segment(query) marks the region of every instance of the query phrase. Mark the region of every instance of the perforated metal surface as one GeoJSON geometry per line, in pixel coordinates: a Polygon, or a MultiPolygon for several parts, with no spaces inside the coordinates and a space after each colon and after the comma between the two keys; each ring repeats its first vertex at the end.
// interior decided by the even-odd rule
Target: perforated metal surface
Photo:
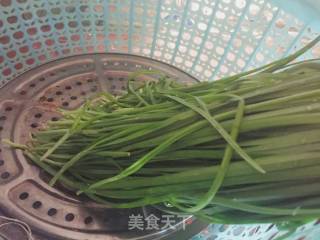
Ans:
{"type": "MultiPolygon", "coordinates": [[[[196,81],[192,77],[165,64],[139,57],[117,54],[97,54],[72,57],[50,63],[25,73],[0,90],[0,139],[10,139],[16,142],[25,143],[29,138],[31,133],[43,127],[48,120],[56,121],[60,118],[56,108],[74,109],[90,97],[102,91],[107,91],[117,95],[126,90],[126,83],[129,74],[140,69],[158,70],[179,81],[190,83],[196,81]]],[[[35,230],[40,231],[51,237],[55,236],[65,239],[105,239],[138,239],[139,235],[144,239],[155,239],[159,236],[165,236],[174,230],[166,230],[159,233],[147,232],[134,233],[128,230],[129,214],[153,214],[160,216],[160,212],[152,208],[125,210],[107,209],[97,205],[85,199],[80,199],[61,186],[57,189],[51,188],[47,185],[48,176],[27,161],[21,152],[15,151],[1,143],[0,176],[0,203],[4,212],[9,215],[24,221],[32,226],[35,230]]],[[[158,76],[143,76],[137,81],[144,81],[158,76]]],[[[181,221],[177,221],[178,230],[181,221]]]]}

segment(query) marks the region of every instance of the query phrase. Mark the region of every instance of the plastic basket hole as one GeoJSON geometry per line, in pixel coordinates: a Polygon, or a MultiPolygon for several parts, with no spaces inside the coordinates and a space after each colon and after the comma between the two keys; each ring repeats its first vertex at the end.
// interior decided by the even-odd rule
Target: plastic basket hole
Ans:
{"type": "Polygon", "coordinates": [[[86,95],[86,92],[83,91],[82,93],[81,91],[81,95],[84,96],[86,95]]]}
{"type": "Polygon", "coordinates": [[[20,95],[25,95],[27,92],[23,90],[21,92],[20,90],[20,95]]]}
{"type": "Polygon", "coordinates": [[[8,23],[13,24],[17,22],[17,17],[15,16],[11,16],[7,18],[8,23]]]}
{"type": "Polygon", "coordinates": [[[83,12],[88,12],[89,11],[89,7],[85,5],[81,5],[83,6],[80,6],[80,10],[83,12]]]}
{"type": "Polygon", "coordinates": [[[0,0],[0,5],[4,7],[7,7],[11,5],[11,0],[0,0]]]}
{"type": "Polygon", "coordinates": [[[100,27],[104,25],[104,21],[102,20],[96,20],[95,23],[95,25],[99,27],[100,25],[100,27]]]}
{"type": "Polygon", "coordinates": [[[87,79],[87,82],[90,83],[94,81],[93,79],[87,79]]]}
{"type": "Polygon", "coordinates": [[[69,27],[72,28],[76,28],[78,25],[79,24],[75,21],[70,21],[68,24],[69,27]]]}
{"type": "Polygon", "coordinates": [[[46,78],[43,77],[39,78],[40,83],[41,82],[46,80],[44,79],[46,78]]]}
{"type": "Polygon", "coordinates": [[[75,217],[74,214],[70,213],[68,213],[67,215],[66,213],[65,220],[69,222],[73,221],[75,217]]]}
{"type": "Polygon", "coordinates": [[[73,88],[70,86],[66,86],[65,89],[67,90],[71,90],[73,88]]]}
{"type": "Polygon", "coordinates": [[[33,83],[29,85],[30,88],[34,88],[36,85],[37,84],[33,83]]]}
{"type": "Polygon", "coordinates": [[[236,3],[236,7],[242,9],[240,8],[244,8],[246,4],[246,1],[244,0],[237,0],[235,1],[236,3]]]}
{"type": "MultiPolygon", "coordinates": [[[[272,47],[274,44],[274,39],[272,37],[268,36],[266,39],[266,44],[268,47],[272,47]]],[[[249,55],[250,54],[254,51],[253,50],[248,52],[246,51],[249,55]]]]}
{"type": "MultiPolygon", "coordinates": [[[[196,65],[195,67],[195,71],[200,72],[204,71],[203,70],[203,67],[200,65],[196,65]]],[[[223,65],[222,67],[224,67],[223,65]]]]}
{"type": "Polygon", "coordinates": [[[277,28],[281,29],[285,27],[285,25],[286,25],[284,20],[282,19],[278,19],[275,24],[277,28]]]}
{"type": "Polygon", "coordinates": [[[259,62],[262,62],[264,59],[264,55],[260,53],[257,53],[256,58],[259,62]]]}
{"type": "Polygon", "coordinates": [[[77,100],[77,96],[71,96],[70,99],[73,100],[77,100]]]}
{"type": "Polygon", "coordinates": [[[93,218],[90,216],[89,216],[84,219],[84,223],[87,225],[91,224],[93,222],[93,218]]]}
{"type": "Polygon", "coordinates": [[[216,50],[216,52],[220,55],[224,54],[224,50],[225,52],[224,48],[220,47],[217,47],[216,50]]]}
{"type": "Polygon", "coordinates": [[[233,43],[235,47],[240,48],[242,45],[242,40],[238,38],[234,39],[234,42],[233,43]]]}
{"type": "Polygon", "coordinates": [[[232,62],[233,61],[235,60],[236,56],[236,55],[232,53],[228,53],[227,55],[227,59],[232,62]]]}
{"type": "Polygon", "coordinates": [[[238,227],[237,228],[233,230],[233,235],[236,236],[240,236],[241,234],[241,232],[242,234],[245,229],[244,227],[240,226],[238,227]]]}
{"type": "Polygon", "coordinates": [[[2,159],[0,159],[0,166],[3,166],[4,164],[4,160],[2,159]]]}
{"type": "Polygon", "coordinates": [[[6,116],[0,116],[0,121],[4,121],[8,118],[6,116]]]}
{"type": "Polygon", "coordinates": [[[35,201],[32,205],[32,206],[34,209],[38,209],[42,206],[42,202],[38,201],[35,201]]]}
{"type": "Polygon", "coordinates": [[[77,84],[75,85],[81,86],[82,84],[83,83],[79,81],[75,83],[77,84]]]}
{"type": "Polygon", "coordinates": [[[58,96],[62,95],[64,93],[61,91],[57,91],[56,94],[58,96]]]}
{"type": "MultiPolygon", "coordinates": [[[[212,76],[212,72],[208,70],[205,70],[204,73],[205,77],[208,79],[212,76]]],[[[230,75],[231,75],[231,74],[230,73],[230,75]]]]}
{"type": "Polygon", "coordinates": [[[320,47],[318,46],[314,47],[313,48],[311,51],[312,54],[314,58],[319,58],[320,56],[320,47]]]}
{"type": "Polygon", "coordinates": [[[23,12],[22,14],[22,18],[25,20],[29,20],[33,18],[31,17],[33,17],[31,12],[23,12]]]}
{"type": "Polygon", "coordinates": [[[10,41],[10,37],[6,35],[5,36],[1,36],[0,39],[0,44],[8,44],[10,41]]]}
{"type": "Polygon", "coordinates": [[[221,225],[219,228],[220,233],[221,232],[225,232],[229,227],[228,225],[221,225]]]}
{"type": "Polygon", "coordinates": [[[53,102],[54,100],[54,99],[50,97],[51,98],[47,98],[47,102],[53,102]]]}
{"type": "Polygon", "coordinates": [[[245,63],[244,60],[240,59],[237,60],[237,65],[242,68],[245,67],[245,63]]]}
{"type": "Polygon", "coordinates": [[[3,129],[2,125],[1,127],[0,125],[0,131],[4,130],[3,129]]]}
{"type": "Polygon", "coordinates": [[[216,19],[222,19],[220,20],[225,19],[226,15],[225,13],[221,11],[217,11],[216,15],[214,15],[218,18],[216,19]]]}
{"type": "Polygon", "coordinates": [[[195,3],[191,3],[191,10],[194,11],[198,11],[200,7],[198,3],[194,2],[195,3]]]}
{"type": "Polygon", "coordinates": [[[53,208],[50,208],[47,213],[49,217],[50,216],[53,216],[57,214],[57,209],[53,208]]]}
{"type": "Polygon", "coordinates": [[[177,56],[175,60],[175,62],[180,64],[181,62],[182,64],[183,60],[181,57],[177,56]]]}
{"type": "Polygon", "coordinates": [[[21,200],[25,200],[29,197],[29,193],[25,192],[23,192],[19,195],[19,199],[21,200]]]}
{"type": "MultiPolygon", "coordinates": [[[[54,25],[57,30],[60,30],[64,28],[64,24],[60,22],[61,23],[57,23],[54,25]]],[[[67,51],[69,50],[64,49],[63,51],[67,51]]],[[[65,52],[67,53],[69,52],[65,52]]]]}
{"type": "Polygon", "coordinates": [[[56,8],[52,8],[51,10],[52,14],[57,15],[59,15],[61,11],[61,9],[57,7],[56,8]]]}
{"type": "Polygon", "coordinates": [[[276,48],[276,52],[280,54],[284,53],[285,49],[283,46],[279,46],[276,48]]]}
{"type": "Polygon", "coordinates": [[[216,235],[215,235],[208,237],[207,240],[215,240],[219,237],[216,235]]]}
{"type": "MultiPolygon", "coordinates": [[[[154,52],[154,55],[157,57],[161,57],[162,53],[162,52],[157,50],[157,51],[154,52]]],[[[180,52],[182,52],[181,48],[185,46],[180,46],[179,48],[180,52]]]]}
{"type": "Polygon", "coordinates": [[[117,89],[116,88],[116,85],[112,85],[111,88],[113,90],[117,89]]]}
{"type": "Polygon", "coordinates": [[[255,15],[257,15],[260,9],[260,6],[255,4],[251,4],[249,7],[249,10],[250,14],[255,15]]]}
{"type": "Polygon", "coordinates": [[[272,224],[266,229],[266,232],[270,231],[270,230],[276,225],[272,224]]]}
{"type": "Polygon", "coordinates": [[[65,12],[71,13],[75,12],[75,7],[73,6],[67,6],[65,10],[67,11],[65,12]]]}
{"type": "Polygon", "coordinates": [[[39,11],[38,9],[36,13],[38,17],[45,17],[47,15],[47,11],[44,9],[39,9],[39,11]]]}
{"type": "Polygon", "coordinates": [[[290,27],[288,30],[288,34],[291,36],[296,37],[298,35],[299,31],[298,29],[294,27],[290,27]]]}
{"type": "Polygon", "coordinates": [[[254,236],[256,232],[256,227],[255,227],[250,230],[248,235],[250,236],[254,236]]]}
{"type": "Polygon", "coordinates": [[[91,24],[92,23],[88,20],[84,20],[83,19],[82,24],[84,27],[89,27],[91,24]]]}

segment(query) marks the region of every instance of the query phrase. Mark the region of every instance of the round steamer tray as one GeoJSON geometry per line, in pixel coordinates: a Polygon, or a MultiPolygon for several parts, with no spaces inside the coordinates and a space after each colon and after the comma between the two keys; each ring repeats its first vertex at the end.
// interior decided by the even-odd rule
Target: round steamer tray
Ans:
{"type": "MultiPolygon", "coordinates": [[[[85,240],[152,239],[189,239],[203,229],[207,225],[190,216],[187,220],[187,229],[183,230],[182,227],[185,223],[180,220],[176,219],[175,229],[166,229],[159,231],[140,232],[128,231],[129,216],[133,214],[145,216],[152,214],[161,217],[161,212],[151,207],[135,209],[109,209],[85,199],[81,199],[62,186],[55,188],[50,187],[47,183],[50,177],[36,166],[29,162],[19,150],[14,150],[1,142],[0,147],[0,206],[5,215],[21,220],[30,225],[37,239],[64,239],[85,240]]],[[[142,57],[124,54],[87,54],[60,59],[40,66],[24,73],[0,89],[0,139],[10,139],[15,142],[24,143],[30,138],[31,133],[40,130],[48,120],[57,121],[60,116],[57,112],[57,108],[74,109],[78,107],[88,98],[105,90],[117,96],[126,90],[126,84],[129,74],[142,69],[157,70],[180,82],[191,83],[197,81],[193,77],[169,65],[142,57]]],[[[25,240],[16,232],[3,236],[9,239],[25,240]]],[[[156,75],[141,76],[137,81],[143,81],[151,79],[158,79],[156,75]]]]}

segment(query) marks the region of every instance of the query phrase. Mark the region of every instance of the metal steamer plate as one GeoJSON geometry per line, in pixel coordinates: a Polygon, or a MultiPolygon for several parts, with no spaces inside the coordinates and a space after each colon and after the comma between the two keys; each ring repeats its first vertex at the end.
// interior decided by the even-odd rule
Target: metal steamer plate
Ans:
{"type": "MultiPolygon", "coordinates": [[[[126,90],[126,84],[129,74],[142,69],[157,70],[181,82],[191,83],[197,81],[189,75],[169,65],[150,59],[131,55],[117,54],[90,54],[65,58],[45,64],[24,73],[0,89],[0,139],[8,139],[20,143],[25,143],[29,138],[31,133],[40,129],[49,120],[57,121],[60,117],[56,110],[58,108],[73,109],[79,106],[89,97],[103,91],[119,94],[126,90]]],[[[167,229],[161,231],[139,232],[128,231],[128,225],[129,214],[151,214],[158,215],[162,213],[154,208],[132,209],[128,210],[108,209],[86,199],[82,199],[74,195],[62,186],[53,188],[47,185],[49,177],[25,158],[21,151],[14,150],[0,142],[0,199],[1,209],[6,215],[23,221],[30,225],[35,232],[39,233],[37,239],[71,239],[78,240],[93,239],[97,240],[136,239],[159,239],[172,234],[178,230],[167,229]]],[[[139,78],[138,81],[143,81],[149,78],[157,78],[156,74],[139,78]]],[[[181,228],[182,222],[177,222],[177,229],[181,228]]],[[[202,227],[193,231],[200,231],[202,227]]],[[[15,239],[13,235],[11,239],[15,239]]]]}

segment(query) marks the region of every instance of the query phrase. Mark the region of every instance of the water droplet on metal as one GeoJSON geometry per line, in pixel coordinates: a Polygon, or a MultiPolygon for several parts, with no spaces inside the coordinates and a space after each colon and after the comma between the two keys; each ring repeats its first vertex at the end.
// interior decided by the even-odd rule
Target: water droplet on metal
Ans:
{"type": "Polygon", "coordinates": [[[173,15],[172,16],[172,20],[176,21],[177,22],[181,21],[180,20],[180,16],[176,14],[175,14],[173,15]]]}
{"type": "Polygon", "coordinates": [[[186,26],[190,27],[194,25],[195,23],[195,21],[194,20],[190,18],[191,19],[187,19],[186,22],[186,26]]]}
{"type": "Polygon", "coordinates": [[[176,22],[176,23],[180,22],[181,18],[181,16],[177,14],[169,14],[165,16],[164,15],[163,19],[165,22],[163,23],[167,24],[171,22],[176,22]]]}

